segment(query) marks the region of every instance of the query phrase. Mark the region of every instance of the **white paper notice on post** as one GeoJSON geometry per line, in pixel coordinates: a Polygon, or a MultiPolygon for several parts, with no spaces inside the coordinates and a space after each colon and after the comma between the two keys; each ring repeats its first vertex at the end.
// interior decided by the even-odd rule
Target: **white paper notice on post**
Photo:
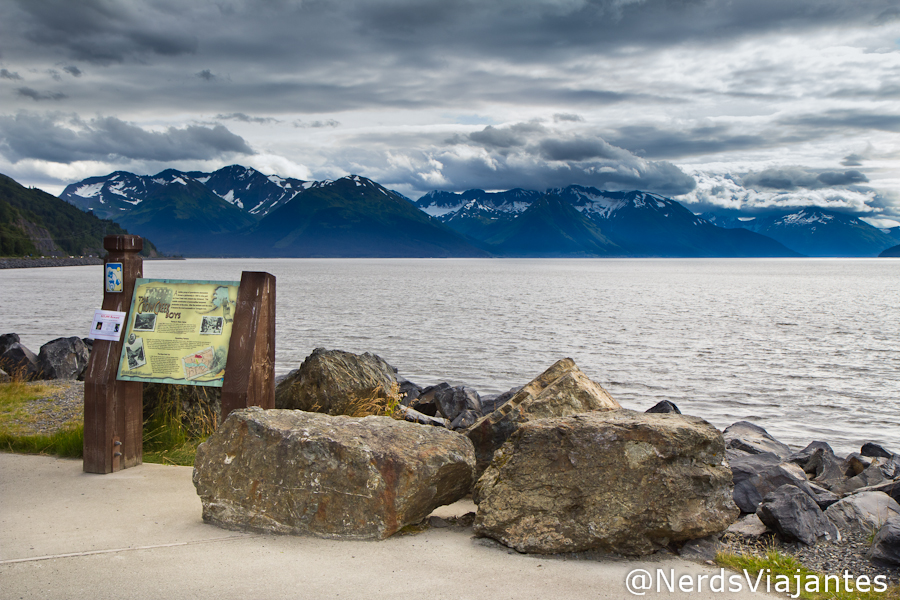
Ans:
{"type": "Polygon", "coordinates": [[[127,313],[123,312],[95,309],[94,316],[90,332],[88,336],[91,339],[97,339],[113,341],[119,341],[124,325],[127,313]]]}

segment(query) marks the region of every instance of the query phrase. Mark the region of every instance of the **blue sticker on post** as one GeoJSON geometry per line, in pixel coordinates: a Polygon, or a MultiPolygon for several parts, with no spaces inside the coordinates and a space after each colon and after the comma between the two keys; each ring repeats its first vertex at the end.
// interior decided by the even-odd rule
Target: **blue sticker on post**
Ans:
{"type": "Polygon", "coordinates": [[[106,271],[105,278],[105,292],[120,293],[124,291],[123,280],[123,263],[106,263],[105,267],[106,271]]]}

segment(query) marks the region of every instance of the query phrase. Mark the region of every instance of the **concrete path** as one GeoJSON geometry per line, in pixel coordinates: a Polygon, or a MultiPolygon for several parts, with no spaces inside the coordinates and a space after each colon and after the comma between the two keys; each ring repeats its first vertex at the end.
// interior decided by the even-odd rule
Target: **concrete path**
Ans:
{"type": "MultiPolygon", "coordinates": [[[[475,539],[470,528],[430,529],[416,535],[398,535],[381,542],[357,542],[231,532],[202,523],[200,502],[191,481],[192,468],[148,464],[109,475],[83,474],[81,461],[0,453],[0,599],[89,599],[94,600],[187,599],[423,599],[620,599],[633,597],[626,587],[626,575],[636,569],[688,577],[695,587],[699,576],[719,575],[719,569],[669,557],[634,560],[567,558],[519,555],[489,540],[475,539]]],[[[740,593],[711,593],[708,576],[700,593],[669,592],[663,583],[660,594],[650,589],[643,598],[768,598],[776,597],[748,591],[745,580],[740,593]]],[[[471,503],[460,503],[437,511],[440,515],[462,514],[475,508],[471,503]]]]}

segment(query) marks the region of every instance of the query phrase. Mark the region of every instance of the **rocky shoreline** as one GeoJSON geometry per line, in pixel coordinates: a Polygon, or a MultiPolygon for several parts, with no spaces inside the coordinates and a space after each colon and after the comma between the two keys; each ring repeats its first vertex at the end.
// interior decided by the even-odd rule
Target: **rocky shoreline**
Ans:
{"type": "MultiPolygon", "coordinates": [[[[754,424],[740,421],[721,431],[664,400],[642,413],[623,409],[600,385],[587,378],[570,359],[562,359],[532,381],[498,396],[480,396],[475,389],[443,383],[423,388],[405,379],[378,355],[316,349],[299,368],[277,380],[275,412],[254,408],[234,412],[198,452],[194,477],[206,520],[227,528],[309,534],[332,538],[380,539],[420,522],[436,507],[471,493],[479,509],[472,528],[476,536],[491,538],[520,552],[546,554],[600,551],[634,556],[670,551],[707,562],[719,551],[763,556],[772,547],[797,558],[806,567],[827,574],[880,577],[896,586],[900,581],[900,455],[871,442],[847,456],[837,456],[826,442],[816,441],[799,450],[788,447],[754,424]],[[298,478],[291,486],[266,484],[288,473],[266,453],[273,447],[299,465],[308,454],[310,467],[289,475],[298,478]],[[343,491],[328,494],[329,509],[323,512],[319,489],[343,491]],[[386,414],[395,418],[371,417],[348,420],[343,415],[386,414]],[[293,511],[276,517],[278,506],[291,505],[293,511]],[[366,475],[348,482],[347,472],[366,475]],[[268,464],[272,472],[259,473],[260,464],[268,464]],[[239,433],[248,429],[258,433],[249,437],[239,433]]],[[[38,358],[21,346],[13,333],[0,336],[0,366],[46,378],[77,379],[86,364],[89,346],[77,338],[61,338],[42,347],[38,358]]]]}
{"type": "Polygon", "coordinates": [[[0,258],[0,269],[34,268],[49,267],[100,265],[104,263],[103,259],[98,257],[69,257],[67,258],[0,258]]]}

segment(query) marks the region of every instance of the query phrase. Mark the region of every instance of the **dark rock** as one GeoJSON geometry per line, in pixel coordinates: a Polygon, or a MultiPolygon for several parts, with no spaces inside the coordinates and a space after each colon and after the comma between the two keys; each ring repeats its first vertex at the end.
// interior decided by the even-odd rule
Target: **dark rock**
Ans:
{"type": "Polygon", "coordinates": [[[297,371],[280,383],[275,390],[275,407],[326,413],[332,415],[348,415],[371,414],[375,405],[386,402],[396,391],[397,383],[393,367],[378,356],[368,353],[358,355],[338,350],[327,350],[318,347],[306,358],[297,371]]]}
{"type": "Polygon", "coordinates": [[[840,500],[840,496],[814,483],[809,483],[809,487],[813,492],[813,498],[817,504],[823,511],[833,504],[840,500]]]}
{"type": "Polygon", "coordinates": [[[681,414],[681,412],[677,406],[670,401],[666,400],[662,400],[649,409],[644,412],[649,413],[674,413],[681,414]]]}
{"type": "Polygon", "coordinates": [[[872,464],[872,461],[859,453],[852,453],[846,457],[842,465],[844,473],[848,477],[852,477],[860,474],[872,464]]]}
{"type": "Polygon", "coordinates": [[[193,480],[202,502],[204,520],[228,528],[283,533],[310,534],[325,538],[384,539],[408,525],[421,523],[437,507],[462,499],[471,487],[475,453],[467,437],[439,427],[425,427],[385,417],[348,418],[294,410],[265,410],[254,407],[232,412],[220,428],[197,450],[193,480]]]}
{"type": "Polygon", "coordinates": [[[274,379],[274,384],[277,386],[283,381],[295,375],[298,371],[298,369],[293,369],[287,373],[280,375],[276,375],[274,379]]]}
{"type": "Polygon", "coordinates": [[[400,401],[402,405],[409,406],[419,397],[423,390],[420,386],[402,377],[398,376],[397,379],[399,386],[400,401]]]}
{"type": "Polygon", "coordinates": [[[756,514],[765,525],[777,533],[786,541],[799,541],[807,545],[814,545],[818,540],[835,541],[840,539],[838,530],[808,494],[793,485],[783,485],[766,496],[760,504],[756,514]]]}
{"type": "Polygon", "coordinates": [[[12,333],[9,333],[0,335],[0,356],[8,350],[13,344],[20,343],[20,338],[18,334],[12,333]]]}
{"type": "Polygon", "coordinates": [[[442,518],[437,516],[429,516],[428,519],[428,523],[430,527],[435,528],[446,528],[450,526],[449,522],[442,518]]]}
{"type": "Polygon", "coordinates": [[[895,516],[888,518],[875,535],[872,546],[867,555],[867,557],[875,563],[892,566],[900,566],[900,517],[895,516]]]}
{"type": "Polygon", "coordinates": [[[767,526],[763,523],[755,513],[751,513],[742,517],[727,528],[727,532],[732,533],[748,540],[754,540],[764,535],[768,530],[767,526]]]}
{"type": "Polygon", "coordinates": [[[800,466],[807,475],[823,488],[828,489],[846,480],[843,467],[844,459],[836,456],[830,446],[824,442],[813,442],[805,448],[789,457],[790,461],[800,466]]]}
{"type": "Polygon", "coordinates": [[[551,553],[602,550],[631,555],[646,555],[669,545],[722,532],[740,513],[731,498],[731,471],[723,465],[724,443],[720,432],[700,418],[674,414],[650,414],[621,410],[595,411],[558,418],[542,418],[521,423],[506,443],[497,451],[489,468],[477,483],[472,497],[478,506],[475,534],[492,538],[523,553],[551,553]]]}
{"type": "Polygon", "coordinates": [[[38,373],[38,365],[37,356],[26,347],[20,343],[14,341],[0,357],[0,368],[7,372],[11,377],[26,380],[31,380],[36,378],[38,373]]]}
{"type": "Polygon", "coordinates": [[[786,460],[792,453],[789,447],[772,437],[765,429],[747,421],[739,421],[724,429],[724,437],[727,448],[747,454],[759,454],[771,452],[786,460]]]}
{"type": "Polygon", "coordinates": [[[831,490],[836,494],[843,495],[853,492],[862,488],[875,486],[887,481],[893,480],[896,473],[897,466],[893,459],[874,458],[869,465],[857,475],[851,477],[831,486],[831,490]]]}
{"type": "Polygon", "coordinates": [[[824,513],[837,528],[844,532],[868,534],[877,531],[888,518],[895,516],[900,516],[900,505],[888,495],[882,492],[868,492],[854,494],[843,499],[829,507],[824,513]]]}
{"type": "Polygon", "coordinates": [[[473,410],[466,410],[458,415],[451,423],[451,429],[457,430],[466,429],[472,425],[481,417],[480,413],[473,410]]]}
{"type": "Polygon", "coordinates": [[[93,347],[94,340],[90,338],[81,338],[82,341],[88,350],[90,351],[94,348],[93,347]]]}
{"type": "Polygon", "coordinates": [[[802,468],[806,473],[814,477],[818,474],[816,471],[816,461],[818,457],[824,454],[834,456],[834,452],[828,443],[820,441],[814,441],[801,450],[790,455],[787,460],[796,464],[802,468]]]}
{"type": "Polygon", "coordinates": [[[429,416],[419,412],[414,409],[401,405],[398,410],[403,416],[405,421],[421,424],[449,428],[451,427],[451,423],[446,419],[434,416],[429,416]]]}
{"type": "Polygon", "coordinates": [[[494,453],[522,423],[535,419],[567,416],[590,411],[603,411],[621,409],[620,405],[598,384],[592,381],[577,367],[572,359],[566,358],[556,363],[513,395],[510,400],[479,420],[467,430],[467,434],[474,444],[478,461],[476,476],[480,475],[491,461],[494,453]]]}
{"type": "Polygon", "coordinates": [[[463,386],[458,386],[450,388],[438,390],[434,395],[434,399],[437,405],[439,412],[446,418],[453,421],[463,412],[470,411],[477,413],[478,417],[482,416],[480,398],[476,390],[463,386]]]}
{"type": "Polygon", "coordinates": [[[874,458],[890,458],[894,455],[878,444],[871,442],[867,442],[861,447],[860,452],[862,456],[874,458]]]}
{"type": "Polygon", "coordinates": [[[424,388],[419,395],[409,406],[417,411],[430,416],[437,416],[439,411],[437,402],[435,396],[453,388],[448,383],[443,382],[436,385],[424,388]]]}
{"type": "Polygon", "coordinates": [[[722,547],[717,535],[714,535],[687,541],[679,550],[678,555],[685,559],[701,562],[712,561],[716,556],[722,547]]]}
{"type": "Polygon", "coordinates": [[[522,386],[516,386],[501,394],[488,396],[482,396],[481,400],[482,404],[482,411],[484,415],[486,415],[502,406],[507,402],[518,392],[524,387],[522,386]]]}
{"type": "Polygon", "coordinates": [[[6,383],[12,380],[10,377],[4,370],[0,369],[0,383],[6,383]]]}
{"type": "Polygon", "coordinates": [[[786,484],[797,487],[815,500],[815,493],[811,488],[803,471],[795,464],[787,462],[782,462],[778,456],[772,453],[734,457],[729,463],[733,474],[734,488],[733,496],[736,504],[744,513],[755,513],[758,505],[767,494],[786,484]]]}
{"type": "Polygon", "coordinates": [[[80,338],[76,337],[58,338],[47,343],[42,346],[38,355],[38,368],[39,376],[43,379],[59,379],[74,380],[79,378],[86,368],[90,353],[80,338]]]}

